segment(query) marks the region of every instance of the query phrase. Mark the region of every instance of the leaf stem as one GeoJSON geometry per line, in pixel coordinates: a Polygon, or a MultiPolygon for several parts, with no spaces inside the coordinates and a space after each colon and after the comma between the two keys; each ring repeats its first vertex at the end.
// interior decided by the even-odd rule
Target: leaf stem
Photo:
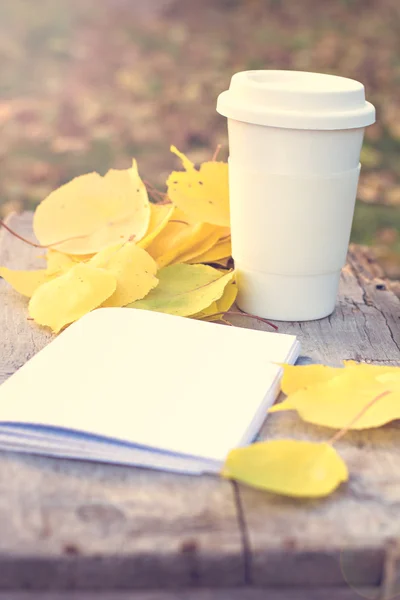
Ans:
{"type": "Polygon", "coordinates": [[[18,239],[26,243],[27,244],[37,248],[41,248],[44,249],[48,247],[33,242],[25,238],[10,228],[4,221],[0,219],[0,227],[2,227],[6,229],[9,233],[18,239]]]}
{"type": "Polygon", "coordinates": [[[144,183],[146,187],[148,192],[152,195],[152,197],[160,203],[169,204],[171,203],[166,193],[163,193],[156,189],[149,181],[145,180],[144,179],[144,183]]]}
{"type": "MultiPolygon", "coordinates": [[[[29,240],[18,233],[8,226],[4,221],[0,219],[0,227],[4,227],[9,233],[21,241],[33,247],[41,249],[49,249],[67,242],[88,237],[93,234],[93,232],[69,237],[62,240],[51,243],[46,245],[42,245],[29,240]]],[[[135,237],[135,235],[131,235],[128,241],[132,241],[135,237]]]]}
{"type": "Polygon", "coordinates": [[[229,315],[237,315],[255,319],[260,321],[268,325],[277,331],[278,327],[276,325],[265,319],[249,313],[246,313],[238,311],[220,311],[222,312],[217,312],[206,316],[207,319],[213,317],[220,316],[220,315],[224,316],[229,315]]]}
{"type": "Polygon", "coordinates": [[[218,144],[212,157],[211,161],[216,161],[219,153],[222,147],[222,145],[220,144],[218,144]]]}
{"type": "Polygon", "coordinates": [[[348,424],[336,433],[327,443],[331,445],[335,443],[345,435],[349,430],[368,410],[377,402],[382,398],[390,393],[390,390],[386,390],[375,397],[363,407],[363,409],[351,420],[349,424],[348,424]]]}

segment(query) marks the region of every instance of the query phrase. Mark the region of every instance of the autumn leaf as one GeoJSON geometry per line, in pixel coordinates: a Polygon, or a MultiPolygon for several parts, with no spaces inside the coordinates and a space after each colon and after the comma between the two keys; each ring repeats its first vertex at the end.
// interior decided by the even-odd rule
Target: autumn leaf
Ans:
{"type": "Polygon", "coordinates": [[[338,368],[331,367],[319,364],[312,364],[310,365],[295,366],[291,365],[284,365],[284,370],[281,385],[281,389],[284,394],[288,395],[293,393],[300,389],[308,387],[317,383],[328,381],[339,374],[342,370],[338,368]]]}
{"type": "Polygon", "coordinates": [[[210,306],[204,309],[199,313],[193,315],[193,318],[212,320],[221,320],[225,313],[227,313],[234,303],[236,299],[238,290],[235,281],[231,280],[226,286],[222,295],[221,298],[212,303],[210,306]]]}
{"type": "Polygon", "coordinates": [[[16,291],[22,295],[30,298],[39,287],[50,280],[51,278],[46,270],[44,269],[30,271],[20,270],[12,270],[5,267],[0,267],[0,276],[12,286],[16,291]]]}
{"type": "Polygon", "coordinates": [[[203,222],[200,229],[197,237],[192,246],[176,256],[173,262],[176,263],[193,262],[198,257],[210,251],[218,242],[220,234],[219,228],[203,222]]]}
{"type": "Polygon", "coordinates": [[[159,285],[154,289],[142,300],[132,303],[128,307],[157,311],[180,316],[190,316],[200,312],[222,296],[225,288],[234,276],[233,271],[224,275],[217,270],[204,265],[196,265],[178,264],[163,268],[157,274],[159,285]]]}
{"type": "Polygon", "coordinates": [[[158,280],[155,276],[157,270],[157,266],[155,262],[145,250],[135,245],[134,241],[108,248],[100,252],[93,257],[88,264],[95,267],[104,269],[112,274],[116,278],[117,284],[114,293],[103,302],[101,306],[108,307],[121,307],[140,299],[147,295],[150,290],[157,286],[158,280]]]}
{"type": "Polygon", "coordinates": [[[165,227],[153,240],[146,248],[149,253],[157,263],[160,268],[167,266],[175,262],[183,262],[182,257],[187,256],[193,257],[193,250],[195,247],[195,255],[200,254],[213,246],[216,242],[215,226],[203,223],[193,222],[179,209],[175,208],[171,218],[165,227]]]}
{"type": "Polygon", "coordinates": [[[140,247],[146,249],[151,243],[162,231],[166,227],[174,212],[174,206],[172,203],[168,204],[160,204],[150,203],[150,219],[148,229],[145,235],[141,240],[137,242],[140,247]]]}
{"type": "MultiPolygon", "coordinates": [[[[345,427],[356,430],[379,427],[389,422],[400,418],[400,368],[395,376],[393,368],[367,365],[355,367],[350,364],[349,368],[336,369],[336,376],[326,380],[321,380],[304,388],[298,389],[289,395],[283,402],[273,406],[269,411],[271,413],[295,409],[302,420],[318,425],[336,429],[341,429],[345,427]],[[380,398],[352,424],[355,416],[376,397],[380,398]]],[[[324,373],[320,369],[317,373],[324,373]]],[[[294,367],[302,369],[305,367],[294,367]]]]}
{"type": "Polygon", "coordinates": [[[221,226],[230,226],[228,171],[227,163],[212,161],[202,163],[199,170],[194,167],[193,163],[172,145],[170,150],[177,155],[182,161],[185,171],[173,171],[167,179],[168,196],[174,204],[191,218],[198,222],[203,222],[221,226]]]}
{"type": "Polygon", "coordinates": [[[47,264],[47,273],[51,275],[55,275],[63,273],[67,271],[71,268],[77,263],[75,259],[71,256],[53,249],[49,249],[46,256],[47,264]]]}
{"type": "Polygon", "coordinates": [[[228,257],[232,255],[231,241],[229,236],[229,239],[219,241],[213,246],[202,254],[198,255],[190,260],[186,261],[191,264],[208,263],[215,262],[228,257]]]}
{"type": "Polygon", "coordinates": [[[364,374],[375,377],[380,374],[386,373],[392,371],[399,372],[398,367],[391,367],[384,365],[375,365],[363,363],[359,363],[355,361],[348,360],[343,362],[344,367],[333,367],[320,364],[302,365],[282,365],[284,369],[283,377],[281,383],[281,389],[284,394],[289,395],[300,389],[308,387],[317,383],[326,382],[334,377],[343,374],[345,369],[358,369],[358,375],[361,379],[364,374]]]}
{"type": "Polygon", "coordinates": [[[133,160],[133,166],[126,170],[111,170],[103,177],[96,173],[90,173],[76,178],[51,193],[36,209],[34,217],[34,232],[42,245],[56,245],[56,249],[65,253],[78,255],[95,253],[105,248],[127,240],[133,237],[137,243],[147,232],[150,220],[150,206],[146,189],[138,173],[136,162],[133,160]]]}
{"type": "Polygon", "coordinates": [[[332,493],[340,484],[348,480],[348,471],[345,463],[330,444],[288,439],[284,439],[256,443],[249,446],[235,449],[230,452],[223,467],[221,474],[224,478],[234,479],[248,485],[274,493],[301,498],[313,498],[326,496],[332,493]]]}
{"type": "Polygon", "coordinates": [[[40,286],[34,293],[29,303],[29,314],[38,324],[49,327],[57,333],[67,325],[75,321],[92,310],[98,307],[115,292],[117,285],[116,277],[110,272],[83,263],[78,264],[62,275],[40,286]]]}

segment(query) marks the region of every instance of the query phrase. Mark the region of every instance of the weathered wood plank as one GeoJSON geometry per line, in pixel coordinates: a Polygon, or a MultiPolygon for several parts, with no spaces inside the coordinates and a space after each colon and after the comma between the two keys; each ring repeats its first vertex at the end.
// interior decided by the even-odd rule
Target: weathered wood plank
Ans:
{"type": "MultiPolygon", "coordinates": [[[[210,478],[188,478],[129,469],[4,455],[0,463],[0,524],[4,524],[4,535],[0,541],[0,588],[23,588],[25,584],[37,587],[117,589],[142,586],[235,585],[245,581],[264,586],[335,586],[334,598],[347,597],[346,579],[357,586],[379,585],[384,571],[385,543],[388,537],[400,536],[397,514],[400,500],[400,476],[398,464],[398,428],[394,425],[378,431],[348,435],[338,446],[353,472],[350,483],[325,501],[300,503],[244,488],[235,488],[243,530],[238,527],[237,514],[229,485],[210,478]],[[243,536],[243,554],[239,538],[243,536]]],[[[304,324],[279,323],[279,331],[297,334],[302,342],[303,354],[314,361],[338,364],[343,358],[398,364],[400,302],[376,277],[382,276],[367,254],[353,247],[343,274],[338,308],[331,318],[304,324]]],[[[12,372],[49,340],[50,336],[26,320],[25,303],[0,281],[0,330],[2,334],[0,353],[3,377],[12,372]]],[[[327,439],[331,432],[301,424],[291,413],[271,415],[261,436],[327,439]]],[[[3,233],[3,255],[0,248],[0,263],[15,267],[34,267],[36,252],[3,233]]],[[[13,224],[23,235],[30,235],[30,214],[13,219],[13,224]]],[[[249,322],[239,318],[237,323],[249,326],[249,322]]],[[[251,326],[262,326],[255,320],[251,326]]]]}
{"type": "MultiPolygon", "coordinates": [[[[302,323],[277,323],[280,332],[297,335],[302,343],[302,354],[311,358],[313,362],[322,362],[326,364],[339,365],[343,359],[353,359],[367,362],[400,363],[400,301],[390,288],[390,284],[383,279],[382,272],[373,260],[368,250],[351,246],[348,256],[348,263],[342,273],[337,308],[331,317],[317,321],[302,323]]],[[[253,328],[264,328],[263,324],[254,321],[253,328]]]]}
{"type": "MultiPolygon", "coordinates": [[[[249,547],[251,580],[256,585],[278,585],[282,583],[282,574],[295,585],[330,585],[346,579],[357,585],[378,585],[382,578],[385,542],[393,537],[400,537],[400,520],[396,517],[400,504],[400,430],[396,423],[374,431],[350,433],[337,444],[337,448],[348,464],[351,475],[349,483],[328,499],[320,501],[299,502],[240,487],[240,499],[243,509],[249,547]]],[[[303,352],[317,362],[339,364],[343,358],[381,363],[400,364],[400,301],[390,290],[367,251],[352,247],[349,253],[349,262],[343,274],[338,308],[331,318],[304,324],[282,324],[281,330],[295,332],[302,342],[303,352]]],[[[332,431],[305,424],[293,412],[270,415],[260,435],[261,439],[286,438],[309,439],[317,441],[328,440],[332,435],[332,431]]]]}
{"type": "MultiPolygon", "coordinates": [[[[211,477],[194,478],[130,468],[117,467],[0,453],[0,589],[113,589],[202,585],[232,586],[244,583],[244,569],[241,537],[231,483],[211,477]]],[[[11,291],[4,281],[0,281],[0,362],[3,378],[13,372],[51,339],[50,335],[26,319],[26,301],[11,291]]],[[[40,266],[39,251],[31,248],[3,231],[0,243],[0,264],[15,268],[32,268],[40,266]]],[[[9,224],[25,236],[32,238],[30,213],[9,219],[9,224]]]]}
{"type": "MultiPolygon", "coordinates": [[[[0,384],[31,357],[48,343],[52,337],[50,332],[31,323],[27,323],[27,300],[15,292],[0,278],[0,384]]],[[[0,228],[0,265],[15,269],[28,269],[43,268],[45,264],[42,250],[34,248],[18,240],[12,236],[4,229],[0,228]]],[[[8,222],[12,227],[16,227],[20,233],[35,242],[32,232],[32,214],[27,212],[20,216],[16,215],[9,218],[8,222]]]]}
{"type": "Polygon", "coordinates": [[[221,590],[214,589],[173,591],[167,592],[163,591],[145,592],[103,592],[89,593],[73,592],[59,593],[55,592],[23,593],[0,593],[0,600],[359,600],[363,598],[371,600],[384,600],[379,598],[379,590],[375,588],[362,588],[357,592],[349,588],[323,588],[312,590],[294,590],[287,589],[283,590],[259,588],[252,588],[244,587],[221,590]]]}

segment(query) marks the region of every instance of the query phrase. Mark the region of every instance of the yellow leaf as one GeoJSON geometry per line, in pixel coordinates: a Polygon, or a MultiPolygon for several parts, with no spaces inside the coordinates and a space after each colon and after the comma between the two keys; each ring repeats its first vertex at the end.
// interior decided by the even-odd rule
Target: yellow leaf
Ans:
{"type": "Polygon", "coordinates": [[[110,272],[117,279],[117,286],[115,292],[103,302],[102,306],[109,307],[121,307],[140,299],[147,295],[150,290],[154,288],[158,284],[158,280],[155,276],[157,270],[157,266],[155,262],[145,250],[135,245],[134,241],[108,248],[100,252],[91,259],[89,263],[92,267],[101,268],[110,272]]]}
{"type": "Polygon", "coordinates": [[[227,284],[232,280],[233,272],[223,275],[215,269],[204,265],[175,264],[164,268],[158,272],[159,284],[142,300],[132,303],[128,307],[157,311],[182,316],[190,316],[200,312],[221,297],[227,284]]]}
{"type": "Polygon", "coordinates": [[[47,273],[50,275],[57,275],[66,272],[76,264],[76,260],[74,260],[71,256],[58,251],[57,250],[49,249],[46,256],[47,264],[47,273]]]}
{"type": "Polygon", "coordinates": [[[238,291],[237,286],[235,281],[230,281],[225,288],[223,296],[217,301],[217,308],[218,312],[227,312],[231,308],[235,301],[237,296],[238,291]]]}
{"type": "MultiPolygon", "coordinates": [[[[217,301],[213,302],[207,307],[201,311],[197,313],[192,315],[192,318],[197,319],[204,319],[213,320],[215,319],[210,318],[210,316],[215,314],[219,312],[217,305],[217,301]]],[[[218,320],[218,316],[217,318],[215,320],[218,320]]],[[[223,317],[223,315],[220,316],[223,317]]]]}
{"type": "Polygon", "coordinates": [[[320,382],[328,381],[342,372],[343,372],[343,369],[336,368],[318,364],[314,364],[310,365],[299,366],[287,365],[283,365],[284,371],[281,383],[281,389],[284,394],[288,395],[293,393],[298,390],[320,382]]]}
{"type": "Polygon", "coordinates": [[[196,171],[196,169],[194,163],[187,158],[183,153],[178,150],[175,146],[171,145],[170,150],[172,152],[181,159],[184,169],[189,172],[196,171]]]}
{"type": "Polygon", "coordinates": [[[31,271],[13,270],[9,269],[6,267],[0,267],[0,277],[4,278],[16,291],[22,295],[30,298],[36,290],[43,284],[50,280],[51,278],[45,269],[31,271]]]}
{"type": "Polygon", "coordinates": [[[299,389],[290,395],[281,403],[271,408],[269,412],[276,412],[288,410],[296,410],[301,418],[305,421],[318,425],[336,429],[348,428],[356,430],[379,427],[393,420],[400,418],[400,396],[398,379],[380,380],[382,372],[376,377],[371,370],[352,368],[350,369],[343,369],[339,375],[327,381],[322,381],[307,388],[299,389]],[[372,400],[385,392],[389,392],[375,403],[352,424],[352,421],[372,400]]]}
{"type": "Polygon", "coordinates": [[[192,316],[195,318],[202,319],[207,318],[210,320],[219,320],[223,317],[223,313],[227,312],[235,302],[237,294],[237,287],[235,281],[230,281],[226,286],[223,293],[222,297],[218,300],[214,302],[208,307],[199,313],[192,316]]]}
{"type": "Polygon", "coordinates": [[[198,230],[196,237],[196,243],[174,258],[173,263],[191,262],[192,260],[208,251],[215,246],[218,241],[220,233],[218,228],[212,225],[206,223],[202,223],[198,230]]]}
{"type": "Polygon", "coordinates": [[[143,237],[148,229],[150,218],[150,207],[146,189],[138,173],[136,161],[133,161],[133,166],[126,170],[111,170],[103,177],[96,173],[91,173],[78,177],[54,191],[37,207],[34,217],[34,232],[42,245],[51,245],[57,242],[56,249],[67,254],[81,255],[92,254],[112,245],[126,241],[134,236],[136,243],[143,237]]]}
{"type": "Polygon", "coordinates": [[[172,145],[170,150],[181,158],[185,171],[173,171],[167,179],[168,196],[174,204],[191,218],[198,222],[203,222],[221,226],[230,226],[228,170],[227,163],[213,161],[202,163],[199,170],[195,169],[191,162],[172,145]]]}
{"type": "Polygon", "coordinates": [[[300,389],[329,380],[338,375],[343,374],[345,370],[357,368],[359,375],[364,372],[368,375],[376,376],[398,368],[399,367],[391,367],[383,365],[372,365],[364,363],[358,363],[354,361],[344,361],[344,368],[336,368],[319,364],[292,366],[294,365],[283,365],[284,372],[281,384],[281,389],[284,394],[289,395],[300,389]]]}
{"type": "Polygon", "coordinates": [[[287,439],[256,443],[246,447],[233,449],[228,456],[222,471],[222,476],[240,481],[245,484],[278,494],[296,497],[311,498],[327,496],[333,492],[340,484],[348,480],[348,471],[344,462],[332,446],[327,443],[317,443],[287,439]]]}
{"type": "Polygon", "coordinates": [[[369,376],[376,377],[388,373],[394,373],[400,374],[400,367],[396,367],[385,365],[379,365],[363,363],[359,363],[354,361],[344,361],[345,368],[348,370],[354,368],[358,369],[358,373],[361,377],[362,372],[369,376]]]}
{"type": "Polygon", "coordinates": [[[168,204],[158,204],[150,203],[150,208],[151,212],[149,226],[146,235],[138,242],[138,246],[146,249],[151,243],[162,231],[167,225],[174,211],[174,206],[172,203],[168,204]]]}
{"type": "Polygon", "coordinates": [[[56,334],[64,327],[80,318],[85,314],[98,307],[115,292],[117,284],[116,278],[109,272],[83,263],[78,264],[62,275],[40,286],[33,295],[29,304],[29,314],[38,324],[50,327],[56,334]]]}
{"type": "Polygon", "coordinates": [[[231,256],[232,252],[231,246],[231,242],[230,237],[229,239],[222,241],[217,242],[213,247],[203,253],[188,261],[191,264],[206,263],[211,262],[215,262],[224,258],[231,256]]]}
{"type": "Polygon", "coordinates": [[[375,376],[376,380],[380,383],[384,384],[386,388],[387,386],[393,392],[400,392],[400,368],[396,368],[392,368],[393,370],[380,373],[375,376]],[[395,370],[396,369],[396,373],[395,370]]]}
{"type": "Polygon", "coordinates": [[[213,233],[214,229],[212,225],[201,223],[192,223],[190,219],[181,211],[175,208],[171,218],[165,227],[154,239],[146,249],[156,262],[160,268],[169,265],[178,259],[177,257],[188,252],[194,247],[196,247],[206,239],[213,233]]]}

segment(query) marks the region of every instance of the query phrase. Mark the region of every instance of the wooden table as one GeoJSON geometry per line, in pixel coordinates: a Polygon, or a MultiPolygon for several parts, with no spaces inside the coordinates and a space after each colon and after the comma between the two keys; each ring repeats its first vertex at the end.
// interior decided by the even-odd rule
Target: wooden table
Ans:
{"type": "MultiPolygon", "coordinates": [[[[195,477],[155,472],[140,469],[0,453],[0,600],[19,600],[23,598],[72,599],[202,600],[319,599],[346,600],[359,597],[347,582],[370,597],[389,597],[399,582],[400,564],[397,540],[400,536],[400,479],[399,426],[395,423],[378,430],[348,434],[337,446],[349,466],[352,477],[332,497],[317,501],[298,501],[268,494],[210,476],[195,477]],[[23,590],[37,590],[26,597],[23,590]]],[[[316,322],[279,324],[279,331],[297,334],[302,344],[302,360],[338,364],[344,358],[390,365],[400,363],[400,304],[367,251],[353,246],[343,273],[338,308],[332,317],[316,322]]],[[[26,301],[0,280],[0,383],[51,340],[51,334],[27,320],[26,301]]],[[[331,431],[302,424],[292,412],[270,415],[262,432],[264,438],[292,437],[326,440],[331,431]]],[[[0,264],[15,268],[33,268],[44,264],[39,251],[0,231],[0,264]]],[[[26,236],[32,236],[30,213],[11,217],[8,224],[26,236]]]]}

